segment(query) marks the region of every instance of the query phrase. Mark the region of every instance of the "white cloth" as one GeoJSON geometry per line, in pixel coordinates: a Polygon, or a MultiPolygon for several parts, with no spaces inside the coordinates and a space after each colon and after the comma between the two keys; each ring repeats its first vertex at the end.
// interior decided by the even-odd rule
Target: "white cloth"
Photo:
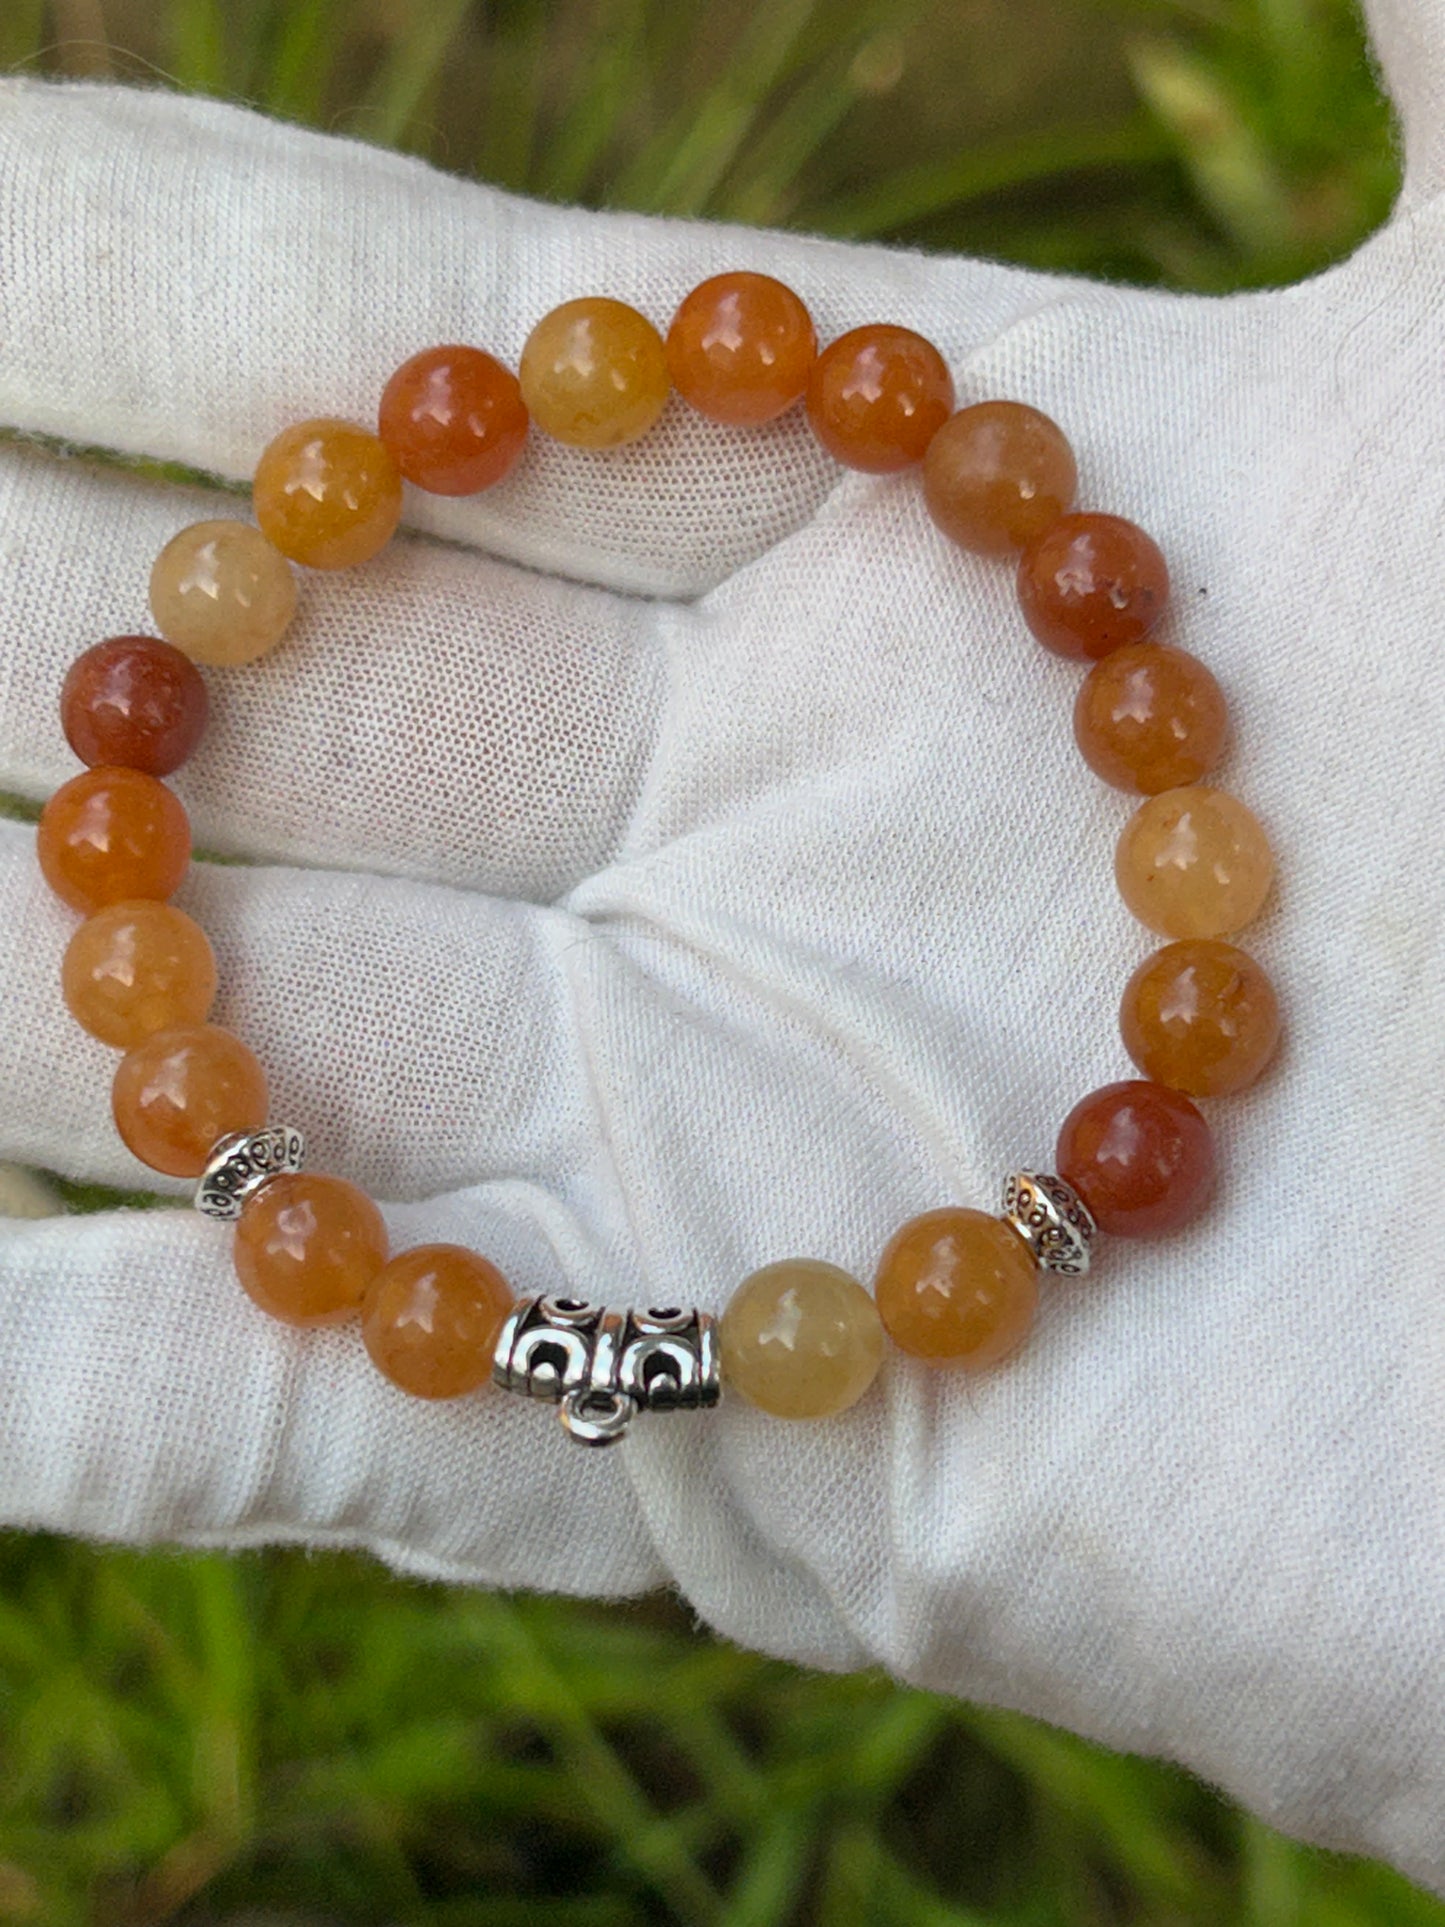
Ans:
{"type": "MultiPolygon", "coordinates": [[[[1282,1063],[1256,1092],[1212,1107],[1225,1174],[1214,1208],[1174,1239],[1109,1245],[1092,1281],[1049,1289],[1029,1346],[996,1374],[962,1383],[892,1357],[870,1398],[837,1422],[792,1427],[732,1402],[706,1418],[642,1420],[619,1451],[580,1452],[546,1409],[491,1395],[442,1407],[408,1402],[371,1371],[353,1329],[300,1336],[259,1316],[231,1280],[226,1231],[184,1211],[9,1224],[0,1240],[0,1518],[99,1538],[235,1546],[282,1540],[367,1547],[401,1570],[463,1582],[622,1595],[671,1581],[727,1637],[824,1668],[883,1663],[904,1679],[1035,1713],[1117,1746],[1180,1759],[1289,1832],[1377,1854],[1445,1888],[1445,1293],[1431,1213],[1440,1188],[1445,951],[1439,548],[1445,513],[1444,1],[1375,8],[1413,142],[1407,194],[1387,232],[1307,286],[1214,302],[1122,291],[968,262],[535,205],[204,100],[89,86],[0,84],[0,423],[243,480],[274,430],[311,412],[367,417],[388,371],[424,344],[472,339],[514,361],[532,320],[564,297],[607,290],[664,321],[690,284],[729,264],[773,270],[805,294],[825,337],[874,317],[910,323],[942,345],[964,399],[1017,395],[1055,415],[1079,451],[1082,500],[1141,520],[1169,553],[1177,591],[1163,634],[1206,659],[1227,689],[1239,737],[1222,779],[1259,811],[1279,851],[1280,889],[1245,941],[1275,975],[1289,1019],[1282,1063]]],[[[253,670],[214,676],[214,726],[178,783],[204,851],[251,856],[255,868],[198,863],[179,900],[214,934],[224,981],[218,1009],[272,1069],[275,1115],[308,1131],[315,1167],[349,1174],[383,1199],[396,1244],[451,1238],[490,1253],[518,1288],[718,1307],[749,1268],[803,1252],[870,1276],[883,1241],[905,1216],[951,1199],[991,1207],[1007,1168],[1049,1161],[1058,1121],[1083,1092],[1131,1071],[1115,1029],[1120,985],[1152,944],[1115,897],[1111,848],[1131,804],[1084,769],[1069,735],[1077,676],[1023,631],[1007,566],[962,555],[932,530],[914,478],[839,473],[794,418],[750,436],[710,428],[674,404],[651,440],[606,458],[536,442],[516,480],[475,502],[409,501],[410,538],[356,573],[307,579],[295,633],[253,670]]],[[[174,529],[246,501],[177,488],[16,443],[0,445],[0,785],[39,798],[74,770],[54,720],[63,669],[94,638],[145,626],[149,562],[174,529]]],[[[0,1156],[120,1185],[146,1184],[108,1120],[109,1053],[64,1018],[55,971],[72,920],[40,886],[27,827],[0,827],[0,1156]]]]}

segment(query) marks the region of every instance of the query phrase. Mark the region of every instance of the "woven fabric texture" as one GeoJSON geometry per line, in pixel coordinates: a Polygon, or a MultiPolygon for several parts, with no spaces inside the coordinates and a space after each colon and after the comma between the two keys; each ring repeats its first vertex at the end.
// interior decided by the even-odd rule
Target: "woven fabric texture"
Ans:
{"type": "MultiPolygon", "coordinates": [[[[867,1665],[1186,1763],[1291,1833],[1380,1855],[1445,1890],[1445,1299],[1440,1252],[1419,1226],[1440,1185],[1445,948],[1438,547],[1445,516],[1445,208],[1438,198],[1445,7],[1378,4],[1375,33],[1402,106],[1411,173],[1395,220],[1354,258],[1304,287],[1218,302],[1127,292],[963,261],[538,206],[218,104],[109,87],[0,82],[0,421],[20,434],[0,443],[0,786],[39,799],[74,770],[54,718],[64,667],[95,638],[146,627],[145,580],[162,541],[199,514],[247,512],[239,485],[276,428],[310,412],[368,417],[390,368],[436,340],[476,340],[513,361],[533,320],[562,298],[606,290],[662,321],[703,274],[751,264],[798,286],[827,336],[874,317],[904,321],[940,343],[965,400],[1016,395],[1055,415],[1079,451],[1082,500],[1143,521],[1170,555],[1177,593],[1163,633],[1212,665],[1238,728],[1222,780],[1259,811],[1279,853],[1281,887],[1245,940],[1275,976],[1290,1024],[1282,1062],[1254,1094],[1210,1107],[1225,1173],[1215,1206],[1183,1235],[1109,1247],[1092,1280],[1050,1289],[1028,1348],[999,1372],[967,1383],[892,1360],[862,1406],[826,1425],[788,1426],[731,1401],[704,1418],[643,1420],[620,1451],[581,1453],[544,1409],[499,1397],[411,1404],[371,1372],[354,1329],[300,1336],[265,1321],[233,1285],[225,1230],[179,1210],[0,1226],[0,1519],[105,1539],[234,1546],[286,1540],[367,1547],[400,1569],[454,1581],[620,1595],[671,1582],[728,1637],[824,1668],[867,1665]],[[191,464],[219,485],[186,491],[35,443],[37,437],[191,464]]],[[[408,534],[363,570],[305,581],[300,620],[275,656],[213,681],[213,729],[177,782],[205,853],[178,899],[214,934],[224,984],[218,1008],[272,1070],[275,1115],[307,1130],[314,1162],[372,1188],[399,1244],[450,1238],[486,1251],[520,1289],[717,1307],[750,1268],[806,1252],[868,1277],[900,1220],[950,1199],[992,1208],[1005,1170],[1048,1162],[1060,1118],[1083,1092],[1129,1072],[1115,1026],[1121,984],[1152,943],[1117,901],[1110,855],[1130,803],[1084,769],[1069,736],[1076,673],[1026,636],[1007,567],[952,550],[927,521],[916,479],[840,475],[795,419],[743,436],[671,407],[655,437],[607,458],[536,443],[513,481],[474,502],[407,501],[408,534]]],[[[118,1144],[107,1111],[113,1055],[68,1024],[55,979],[72,921],[39,884],[30,828],[0,824],[0,1157],[128,1187],[152,1181],[118,1144]]]]}

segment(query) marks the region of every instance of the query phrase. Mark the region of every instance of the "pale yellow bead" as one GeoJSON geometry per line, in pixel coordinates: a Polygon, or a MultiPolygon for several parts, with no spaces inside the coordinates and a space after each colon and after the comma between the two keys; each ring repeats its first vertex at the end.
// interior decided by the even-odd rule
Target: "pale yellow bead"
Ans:
{"type": "Polygon", "coordinates": [[[261,657],[281,639],[296,609],[296,581],[286,560],[252,524],[224,519],[200,522],[181,530],[158,555],[150,579],[150,603],[155,620],[164,638],[197,662],[230,668],[261,657]]]}
{"type": "Polygon", "coordinates": [[[1142,805],[1126,825],[1116,852],[1116,879],[1125,904],[1148,928],[1174,939],[1224,937],[1241,929],[1257,915],[1269,893],[1274,869],[1272,852],[1260,823],[1244,805],[1227,792],[1199,785],[1163,791],[1142,805]]]}
{"type": "Polygon", "coordinates": [[[859,1282],[837,1266],[811,1259],[791,1259],[770,1264],[747,1277],[734,1293],[718,1323],[723,1384],[757,1407],[782,1418],[803,1419],[829,1416],[852,1406],[867,1390],[878,1372],[884,1352],[884,1331],[873,1300],[859,1282]]]}

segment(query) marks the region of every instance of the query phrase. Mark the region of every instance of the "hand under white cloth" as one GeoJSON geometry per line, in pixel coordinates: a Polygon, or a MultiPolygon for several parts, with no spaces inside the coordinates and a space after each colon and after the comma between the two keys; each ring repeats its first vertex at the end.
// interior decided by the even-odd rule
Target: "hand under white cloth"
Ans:
{"type": "MultiPolygon", "coordinates": [[[[1407,189],[1391,224],[1353,258],[1302,287],[1213,301],[1125,291],[972,262],[530,204],[391,156],[199,100],[101,86],[0,82],[0,422],[21,436],[0,442],[0,787],[39,800],[75,770],[55,720],[65,666],[100,637],[146,628],[150,561],[187,521],[248,511],[244,497],[165,485],[28,442],[46,436],[244,480],[275,430],[312,413],[369,419],[390,370],[424,345],[470,340],[514,363],[531,324],[561,299],[606,291],[665,322],[689,286],[728,266],[771,271],[804,295],[825,338],[875,318],[907,323],[940,344],[966,401],[1016,396],[1057,418],[1080,458],[1080,502],[1141,521],[1169,555],[1176,593],[1160,635],[1206,660],[1230,698],[1236,745],[1220,776],[1269,827],[1281,877],[1269,911],[1241,939],[1273,974],[1289,1023],[1282,1061],[1254,1092],[1211,1105],[1224,1177],[1212,1208],[1172,1239],[1108,1243],[1090,1280],[1047,1287],[1035,1335],[1007,1366],[964,1382],[891,1355],[875,1391],[840,1420],[791,1426],[731,1401],[705,1417],[643,1418],[617,1451],[579,1451],[546,1408],[495,1394],[438,1406],[407,1401],[371,1369],[353,1328],[302,1335],[266,1321],[234,1284],[226,1230],[183,1210],[0,1225],[0,1520],[106,1539],[234,1546],[280,1541],[363,1546],[401,1570],[456,1581],[620,1596],[670,1582],[725,1636],[824,1668],[867,1665],[1185,1763],[1288,1832],[1376,1855],[1445,1890],[1445,1268],[1432,1226],[1445,1141],[1445,700],[1439,579],[1445,496],[1445,0],[1375,0],[1373,31],[1406,128],[1407,189]]],[[[470,502],[408,496],[408,534],[360,571],[307,578],[288,640],[252,669],[212,675],[213,725],[176,783],[204,852],[178,899],[213,935],[223,979],[216,1017],[248,1039],[271,1073],[274,1116],[306,1130],[312,1166],[357,1180],[383,1203],[395,1245],[453,1239],[487,1253],[519,1290],[719,1307],[752,1267],[806,1253],[863,1277],[903,1218],[951,1200],[993,1209],[1007,1169],[1049,1165],[1057,1125],[1080,1095],[1131,1071],[1116,1032],[1121,985],[1153,944],[1116,897],[1112,845],[1132,806],[1084,767],[1069,733],[1078,671],[1041,651],[1019,619],[1009,567],[954,550],[927,520],[916,475],[877,479],[836,470],[796,415],[751,434],[711,427],[675,402],[645,442],[602,458],[536,439],[512,481],[470,502]]],[[[40,884],[30,827],[0,823],[0,1157],[124,1187],[153,1185],[110,1125],[111,1053],[68,1020],[56,976],[73,919],[40,884]]]]}

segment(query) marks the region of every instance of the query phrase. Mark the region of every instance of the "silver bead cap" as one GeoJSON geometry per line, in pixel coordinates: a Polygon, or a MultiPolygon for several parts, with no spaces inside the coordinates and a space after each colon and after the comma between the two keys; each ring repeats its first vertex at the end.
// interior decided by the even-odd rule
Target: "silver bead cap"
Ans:
{"type": "Polygon", "coordinates": [[[1002,1216],[1028,1244],[1040,1269],[1061,1275],[1082,1276],[1089,1271],[1092,1242],[1098,1230],[1094,1218],[1073,1187],[1056,1175],[1024,1171],[1011,1174],[1005,1180],[1002,1216]]]}
{"type": "Polygon", "coordinates": [[[304,1137],[295,1127],[270,1125],[251,1133],[231,1133],[217,1142],[196,1190],[194,1204],[203,1215],[222,1221],[236,1221],[249,1198],[272,1177],[299,1172],[304,1162],[304,1137]]]}
{"type": "Polygon", "coordinates": [[[717,1403],[721,1391],[716,1322],[707,1312],[676,1307],[618,1313],[578,1299],[528,1296],[518,1301],[502,1327],[494,1353],[493,1380],[502,1388],[527,1397],[559,1402],[563,1427],[580,1443],[605,1446],[621,1438],[637,1412],[703,1408],[717,1403]]]}

